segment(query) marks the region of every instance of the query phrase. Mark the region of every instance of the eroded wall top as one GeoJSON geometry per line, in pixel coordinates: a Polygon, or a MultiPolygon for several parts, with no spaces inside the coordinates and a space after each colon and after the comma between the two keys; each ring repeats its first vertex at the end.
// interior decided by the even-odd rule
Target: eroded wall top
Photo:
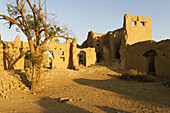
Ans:
{"type": "Polygon", "coordinates": [[[134,43],[148,40],[152,40],[152,22],[151,24],[152,19],[150,17],[138,16],[134,16],[129,14],[125,14],[124,19],[124,26],[126,38],[126,44],[130,44],[128,45],[134,44],[134,43]]]}

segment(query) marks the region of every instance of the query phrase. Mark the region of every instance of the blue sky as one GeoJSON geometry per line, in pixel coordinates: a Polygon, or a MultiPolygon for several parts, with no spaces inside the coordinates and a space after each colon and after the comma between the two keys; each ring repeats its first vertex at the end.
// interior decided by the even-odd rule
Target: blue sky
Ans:
{"type": "MultiPolygon", "coordinates": [[[[76,38],[78,38],[78,43],[81,44],[87,37],[87,33],[92,30],[95,32],[100,33],[105,33],[122,27],[123,25],[123,17],[125,13],[126,13],[138,16],[147,16],[152,18],[152,26],[153,40],[161,40],[165,39],[170,38],[170,0],[47,0],[47,6],[48,12],[52,13],[57,15],[57,21],[61,24],[67,24],[70,29],[74,32],[76,38]]],[[[0,34],[2,35],[2,39],[5,40],[14,40],[17,34],[20,34],[23,41],[26,41],[26,38],[20,33],[16,32],[14,28],[9,30],[7,26],[3,26],[4,21],[0,21],[0,34]]],[[[0,13],[6,13],[6,8],[3,4],[0,8],[0,13]]]]}

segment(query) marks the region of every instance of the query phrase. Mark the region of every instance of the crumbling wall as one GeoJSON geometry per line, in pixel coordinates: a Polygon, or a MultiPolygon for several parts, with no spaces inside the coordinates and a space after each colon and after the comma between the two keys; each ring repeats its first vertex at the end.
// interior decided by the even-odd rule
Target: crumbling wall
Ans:
{"type": "Polygon", "coordinates": [[[98,43],[97,39],[98,40],[99,39],[101,42],[102,40],[98,38],[100,37],[101,37],[105,35],[106,34],[95,33],[94,31],[90,31],[89,33],[88,31],[88,35],[87,38],[83,43],[80,48],[94,47],[96,47],[96,46],[98,43]]]}
{"type": "Polygon", "coordinates": [[[3,57],[3,44],[1,40],[0,41],[0,71],[4,70],[3,57]]]}
{"type": "Polygon", "coordinates": [[[79,67],[79,63],[78,58],[79,57],[78,54],[77,43],[77,39],[75,38],[73,38],[71,52],[72,50],[71,54],[72,52],[71,62],[72,60],[72,68],[76,69],[77,68],[79,67]]]}
{"type": "Polygon", "coordinates": [[[106,37],[105,39],[106,35],[107,34],[94,33],[96,32],[91,31],[88,33],[87,40],[81,45],[81,49],[82,48],[94,47],[96,52],[97,62],[99,62],[103,60],[104,60],[104,56],[107,56],[102,52],[106,51],[107,48],[104,47],[104,45],[106,42],[106,37]]]}
{"type": "Polygon", "coordinates": [[[124,31],[122,32],[124,32],[124,36],[122,36],[123,38],[121,40],[121,46],[119,52],[120,50],[121,59],[120,57],[121,63],[121,68],[125,68],[125,62],[127,45],[131,45],[136,43],[139,42],[150,40],[152,40],[152,22],[151,24],[152,19],[150,17],[138,16],[134,16],[129,14],[125,14],[124,17],[124,23],[123,27],[124,31]]]}
{"type": "Polygon", "coordinates": [[[21,36],[17,35],[15,40],[11,42],[3,42],[4,44],[4,49],[3,53],[4,51],[4,57],[3,55],[4,59],[4,68],[7,69],[11,70],[12,68],[12,70],[21,69],[21,70],[24,69],[24,57],[25,57],[23,52],[22,50],[23,48],[22,43],[20,39],[20,37],[21,36]]]}
{"type": "Polygon", "coordinates": [[[119,59],[120,57],[119,51],[121,43],[121,39],[123,35],[123,30],[122,28],[114,31],[109,31],[109,32],[105,34],[95,33],[92,31],[91,30],[88,34],[87,40],[81,45],[81,48],[94,47],[95,47],[96,54],[97,60],[97,62],[105,61],[107,62],[111,62],[115,60],[115,59],[119,59]]]}
{"type": "Polygon", "coordinates": [[[125,14],[124,19],[124,28],[126,32],[125,34],[127,35],[126,42],[126,44],[130,44],[129,45],[139,42],[148,40],[152,40],[152,22],[151,24],[152,19],[150,17],[138,16],[134,16],[129,14],[125,14]]]}
{"type": "Polygon", "coordinates": [[[144,72],[150,74],[154,74],[157,76],[166,78],[170,78],[170,73],[169,69],[170,65],[170,52],[169,54],[170,48],[170,40],[165,40],[163,41],[158,42],[150,41],[140,42],[132,45],[128,45],[127,48],[126,54],[126,58],[125,62],[126,68],[131,69],[135,69],[141,72],[144,72]],[[149,56],[145,55],[149,52],[151,52],[151,56],[149,56]],[[150,71],[154,71],[154,73],[150,73],[150,71]],[[152,61],[150,61],[152,57],[153,57],[152,61]],[[152,69],[153,67],[153,70],[149,70],[152,69]],[[149,63],[151,62],[152,64],[149,63]]]}
{"type": "Polygon", "coordinates": [[[85,65],[83,66],[87,67],[91,65],[96,63],[96,55],[95,48],[89,48],[91,47],[87,48],[81,48],[83,49],[77,48],[77,39],[75,38],[73,39],[72,48],[72,52],[73,66],[75,69],[79,67],[81,65],[85,65]]]}
{"type": "Polygon", "coordinates": [[[95,48],[85,48],[83,49],[77,49],[77,57],[78,55],[77,60],[78,62],[79,60],[80,62],[81,58],[84,58],[81,60],[84,60],[82,61],[86,63],[82,63],[86,65],[83,65],[86,67],[91,66],[91,65],[96,63],[96,55],[95,48]],[[86,54],[82,54],[81,53],[83,52],[86,54]],[[84,57],[83,55],[84,55],[86,56],[84,57]],[[81,55],[83,56],[81,57],[81,55]]]}
{"type": "Polygon", "coordinates": [[[169,53],[170,49],[170,40],[163,40],[165,41],[161,41],[156,44],[156,52],[158,53],[157,58],[155,61],[155,69],[156,75],[161,77],[170,78],[170,73],[169,69],[170,65],[170,51],[169,53]]]}
{"type": "MultiPolygon", "coordinates": [[[[66,68],[72,69],[77,66],[79,66],[79,58],[78,56],[80,51],[78,50],[81,50],[77,48],[77,40],[75,37],[71,43],[71,39],[67,39],[67,41],[63,43],[57,43],[54,38],[44,46],[43,45],[43,50],[45,51],[49,51],[52,55],[52,59],[49,58],[49,54],[48,53],[43,55],[42,66],[45,67],[50,68],[48,67],[55,68],[63,68],[68,69],[66,68]]],[[[0,43],[0,67],[3,67],[0,69],[13,70],[22,70],[25,68],[29,68],[31,64],[30,60],[26,58],[25,53],[30,53],[29,49],[29,45],[28,42],[22,42],[19,35],[18,34],[15,40],[10,42],[2,41],[0,43]]],[[[96,58],[95,49],[87,48],[86,49],[82,49],[82,51],[86,54],[84,59],[86,59],[85,65],[88,66],[92,65],[90,64],[95,64],[96,58]]]]}
{"type": "Polygon", "coordinates": [[[110,54],[111,60],[114,61],[116,59],[120,59],[120,55],[119,50],[121,45],[121,41],[124,36],[124,29],[122,28],[117,30],[116,30],[112,32],[110,32],[110,35],[108,31],[108,33],[110,36],[109,35],[109,39],[108,42],[109,40],[108,44],[109,42],[110,54]]]}
{"type": "Polygon", "coordinates": [[[45,50],[47,50],[51,52],[53,56],[52,63],[52,68],[69,68],[70,58],[70,51],[71,41],[70,39],[63,43],[58,43],[54,40],[56,39],[53,39],[45,45],[45,50]]]}

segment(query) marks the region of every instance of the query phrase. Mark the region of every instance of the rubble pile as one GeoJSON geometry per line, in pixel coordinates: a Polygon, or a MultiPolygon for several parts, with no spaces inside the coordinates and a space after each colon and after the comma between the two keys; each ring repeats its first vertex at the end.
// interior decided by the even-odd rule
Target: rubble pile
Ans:
{"type": "Polygon", "coordinates": [[[4,71],[2,72],[0,72],[0,97],[4,98],[8,98],[8,95],[11,94],[15,93],[16,89],[17,90],[29,91],[29,88],[25,86],[26,85],[22,83],[19,75],[10,73],[11,72],[4,71]]]}

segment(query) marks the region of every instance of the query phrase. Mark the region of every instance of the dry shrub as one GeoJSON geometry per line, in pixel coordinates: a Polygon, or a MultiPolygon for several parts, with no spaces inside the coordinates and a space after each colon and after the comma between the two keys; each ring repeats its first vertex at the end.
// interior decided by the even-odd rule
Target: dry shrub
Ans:
{"type": "Polygon", "coordinates": [[[129,73],[122,74],[121,79],[130,80],[142,82],[154,82],[154,80],[150,78],[150,76],[145,73],[137,72],[139,71],[130,69],[129,73]]]}

